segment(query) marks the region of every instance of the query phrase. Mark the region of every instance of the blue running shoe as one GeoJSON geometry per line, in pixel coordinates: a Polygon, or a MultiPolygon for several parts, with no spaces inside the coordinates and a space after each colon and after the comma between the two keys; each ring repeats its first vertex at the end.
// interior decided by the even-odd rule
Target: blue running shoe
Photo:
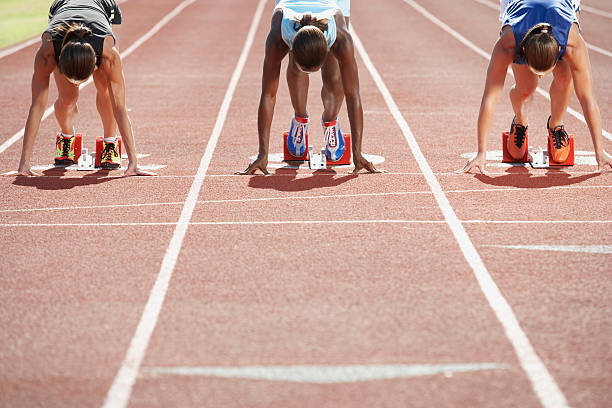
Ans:
{"type": "Polygon", "coordinates": [[[294,116],[287,139],[287,146],[290,153],[295,157],[302,157],[306,150],[306,137],[308,130],[309,119],[300,117],[294,116]]]}
{"type": "Polygon", "coordinates": [[[345,144],[344,139],[340,130],[339,121],[337,120],[327,122],[323,122],[324,133],[325,137],[325,149],[327,160],[333,162],[337,161],[343,156],[345,149],[345,144]]]}

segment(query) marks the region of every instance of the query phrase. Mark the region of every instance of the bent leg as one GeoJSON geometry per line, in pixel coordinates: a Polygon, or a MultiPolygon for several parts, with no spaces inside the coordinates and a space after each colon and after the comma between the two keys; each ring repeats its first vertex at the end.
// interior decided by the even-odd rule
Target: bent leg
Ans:
{"type": "Polygon", "coordinates": [[[53,74],[58,90],[58,96],[54,106],[54,112],[62,133],[67,134],[65,135],[73,134],[74,128],[74,119],[78,113],[77,104],[79,93],[79,87],[66,79],[56,68],[53,74]]]}
{"type": "Polygon", "coordinates": [[[332,121],[337,118],[344,99],[344,92],[341,75],[337,59],[330,53],[327,57],[326,61],[322,67],[322,80],[323,84],[321,92],[321,96],[324,108],[323,119],[325,121],[332,121]]]}
{"type": "Polygon", "coordinates": [[[294,110],[296,116],[306,118],[308,117],[307,108],[307,103],[309,84],[309,79],[308,75],[299,69],[296,64],[291,53],[289,53],[289,59],[286,76],[291,100],[294,110]]]}
{"type": "Polygon", "coordinates": [[[573,84],[571,70],[568,63],[562,60],[557,63],[557,65],[553,71],[553,80],[550,87],[551,107],[551,112],[550,127],[553,128],[562,124],[563,122],[563,117],[568,106],[571,95],[573,84]]]}
{"type": "Polygon", "coordinates": [[[117,125],[114,116],[113,109],[110,97],[109,86],[109,82],[105,74],[99,70],[95,70],[93,76],[94,82],[97,91],[96,98],[96,106],[102,121],[104,132],[104,138],[113,138],[116,134],[117,125]]]}
{"type": "Polygon", "coordinates": [[[533,94],[538,84],[538,76],[531,72],[527,65],[512,64],[512,68],[515,78],[515,84],[510,91],[510,99],[516,118],[516,123],[526,126],[528,125],[528,109],[533,99],[533,94]]]}

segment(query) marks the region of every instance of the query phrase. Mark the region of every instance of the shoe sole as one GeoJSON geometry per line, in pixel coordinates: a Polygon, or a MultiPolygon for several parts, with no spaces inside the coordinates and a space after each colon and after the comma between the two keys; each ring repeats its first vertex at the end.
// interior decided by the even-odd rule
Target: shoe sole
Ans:
{"type": "Polygon", "coordinates": [[[103,169],[116,169],[120,167],[120,164],[112,163],[101,163],[100,167],[103,169]]]}
{"type": "Polygon", "coordinates": [[[69,159],[55,159],[55,164],[58,165],[71,165],[75,163],[73,160],[69,159]]]}

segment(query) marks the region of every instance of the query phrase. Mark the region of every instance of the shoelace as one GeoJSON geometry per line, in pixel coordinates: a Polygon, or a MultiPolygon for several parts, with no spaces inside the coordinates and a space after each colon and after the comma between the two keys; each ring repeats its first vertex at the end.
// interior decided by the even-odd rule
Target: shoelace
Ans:
{"type": "Polygon", "coordinates": [[[296,145],[302,143],[304,136],[306,124],[299,123],[295,134],[294,140],[296,145]]]}
{"type": "Polygon", "coordinates": [[[72,139],[68,138],[60,137],[57,143],[59,145],[61,145],[62,152],[62,156],[64,156],[68,157],[70,153],[71,143],[72,139]]]}
{"type": "Polygon", "coordinates": [[[326,143],[329,147],[334,148],[336,147],[337,143],[336,131],[336,127],[334,126],[330,126],[325,128],[325,137],[326,143]]]}
{"type": "Polygon", "coordinates": [[[101,155],[101,159],[103,159],[107,158],[112,161],[113,156],[118,156],[118,155],[115,149],[115,144],[113,143],[106,143],[105,147],[102,152],[101,155]]]}
{"type": "Polygon", "coordinates": [[[514,124],[515,139],[515,143],[518,148],[521,148],[526,138],[526,134],[527,128],[523,126],[514,124]]]}
{"type": "Polygon", "coordinates": [[[563,125],[559,125],[561,126],[558,126],[554,129],[550,130],[555,148],[560,150],[563,146],[567,146],[569,142],[569,138],[567,133],[565,130],[563,125]]]}

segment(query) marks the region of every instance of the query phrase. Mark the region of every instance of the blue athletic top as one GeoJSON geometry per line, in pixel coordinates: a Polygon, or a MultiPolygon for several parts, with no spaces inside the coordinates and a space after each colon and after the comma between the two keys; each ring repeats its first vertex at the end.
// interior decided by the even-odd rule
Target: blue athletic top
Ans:
{"type": "Polygon", "coordinates": [[[297,32],[296,27],[304,14],[310,13],[319,20],[327,19],[328,28],[324,32],[329,48],[331,48],[335,42],[337,33],[337,29],[334,14],[340,9],[335,0],[277,0],[276,9],[281,9],[283,13],[283,19],[281,25],[281,32],[283,40],[289,48],[291,48],[293,39],[297,32]]]}
{"type": "Polygon", "coordinates": [[[516,46],[516,51],[514,63],[524,65],[526,65],[525,57],[520,57],[520,45],[526,33],[535,25],[539,23],[547,23],[551,25],[553,33],[561,48],[559,56],[560,61],[566,50],[570,29],[573,23],[578,23],[572,0],[516,0],[510,2],[504,16],[502,27],[509,25],[511,26],[514,34],[516,46]]]}

